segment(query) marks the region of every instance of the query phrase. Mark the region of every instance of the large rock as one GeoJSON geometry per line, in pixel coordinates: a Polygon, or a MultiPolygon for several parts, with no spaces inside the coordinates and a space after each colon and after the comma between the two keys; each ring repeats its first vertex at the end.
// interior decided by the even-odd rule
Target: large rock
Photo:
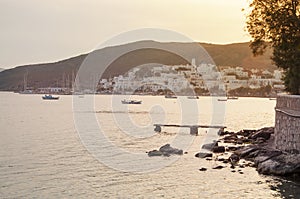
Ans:
{"type": "Polygon", "coordinates": [[[184,155],[183,154],[183,150],[174,148],[169,145],[171,144],[167,144],[165,145],[161,147],[160,147],[159,151],[163,153],[170,154],[184,155]]]}
{"type": "Polygon", "coordinates": [[[153,156],[163,156],[164,155],[161,151],[155,150],[150,151],[148,152],[148,156],[152,157],[153,156]]]}
{"type": "Polygon", "coordinates": [[[169,156],[173,154],[182,155],[183,155],[183,150],[174,148],[169,145],[171,144],[165,144],[167,145],[163,145],[159,150],[153,150],[149,152],[148,151],[148,156],[152,157],[153,156],[169,156]]]}
{"type": "Polygon", "coordinates": [[[212,142],[214,143],[210,143],[202,145],[202,149],[206,149],[207,150],[212,151],[213,148],[219,145],[218,144],[217,142],[212,142]]]}
{"type": "Polygon", "coordinates": [[[251,139],[264,138],[266,140],[268,140],[271,136],[272,132],[268,130],[267,131],[263,130],[260,130],[254,133],[250,136],[251,139]]]}
{"type": "Polygon", "coordinates": [[[254,161],[255,165],[257,165],[263,162],[280,155],[282,154],[282,151],[277,150],[273,149],[261,149],[257,155],[254,159],[254,161]]]}
{"type": "Polygon", "coordinates": [[[214,146],[212,150],[213,152],[214,153],[224,153],[225,151],[225,147],[223,146],[215,146],[215,148],[214,146]]]}
{"type": "Polygon", "coordinates": [[[235,151],[234,154],[238,155],[240,158],[245,158],[249,157],[249,153],[250,154],[260,149],[256,146],[252,145],[250,145],[235,151]]]}
{"type": "Polygon", "coordinates": [[[236,133],[236,134],[240,136],[246,137],[250,136],[253,132],[256,132],[256,130],[249,130],[245,129],[243,130],[236,133]]]}
{"type": "Polygon", "coordinates": [[[277,156],[276,156],[260,163],[258,164],[257,168],[258,172],[264,174],[281,175],[285,175],[298,173],[299,175],[300,171],[300,154],[294,155],[296,154],[282,154],[277,156]]]}
{"type": "Polygon", "coordinates": [[[200,158],[204,158],[211,157],[214,155],[211,153],[200,152],[196,154],[195,153],[195,157],[200,158]]]}

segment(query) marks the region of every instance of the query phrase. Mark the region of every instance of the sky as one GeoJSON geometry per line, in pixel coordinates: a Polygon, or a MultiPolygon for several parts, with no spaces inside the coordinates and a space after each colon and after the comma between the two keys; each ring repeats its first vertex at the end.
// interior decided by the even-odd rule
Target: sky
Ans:
{"type": "Polygon", "coordinates": [[[243,8],[247,8],[247,0],[0,0],[0,25],[1,29],[0,34],[0,68],[11,68],[20,65],[58,61],[67,58],[92,51],[102,43],[120,34],[125,32],[143,28],[152,28],[165,29],[182,34],[194,41],[218,44],[224,44],[249,41],[250,37],[245,30],[245,15],[242,11],[243,8]]]}

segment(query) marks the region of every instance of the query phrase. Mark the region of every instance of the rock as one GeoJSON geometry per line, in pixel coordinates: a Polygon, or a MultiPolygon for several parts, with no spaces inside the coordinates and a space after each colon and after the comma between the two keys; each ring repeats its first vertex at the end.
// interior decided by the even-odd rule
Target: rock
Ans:
{"type": "Polygon", "coordinates": [[[152,157],[153,156],[161,156],[164,154],[160,151],[156,150],[151,150],[153,151],[148,152],[148,156],[152,157]]]}
{"type": "Polygon", "coordinates": [[[246,157],[251,153],[260,149],[256,146],[252,145],[245,147],[238,150],[233,153],[235,154],[242,158],[246,157]]]}
{"type": "Polygon", "coordinates": [[[244,130],[237,132],[237,135],[244,136],[242,137],[247,137],[254,132],[256,132],[256,130],[248,130],[244,129],[244,130]]]}
{"type": "Polygon", "coordinates": [[[259,137],[251,143],[256,144],[262,144],[266,142],[266,139],[262,137],[259,137]]]}
{"type": "Polygon", "coordinates": [[[196,154],[195,153],[195,157],[202,158],[212,157],[214,155],[212,153],[208,153],[200,152],[196,154]]]}
{"type": "Polygon", "coordinates": [[[228,146],[226,149],[226,151],[231,152],[231,151],[235,151],[239,149],[239,147],[232,146],[228,146]]]}
{"type": "Polygon", "coordinates": [[[218,142],[212,142],[214,143],[210,143],[202,145],[201,149],[202,147],[202,149],[206,149],[211,151],[215,146],[218,146],[218,142]]]}
{"type": "Polygon", "coordinates": [[[225,147],[223,146],[216,146],[212,148],[213,153],[224,153],[225,151],[225,147]]]}
{"type": "Polygon", "coordinates": [[[222,169],[226,167],[224,166],[221,165],[213,167],[213,169],[222,169]]]}
{"type": "Polygon", "coordinates": [[[241,138],[241,140],[242,140],[244,144],[248,144],[251,143],[252,140],[247,138],[241,138]]]}
{"type": "Polygon", "coordinates": [[[260,130],[254,133],[248,138],[253,139],[257,140],[255,139],[259,138],[265,138],[263,139],[268,140],[271,136],[272,133],[269,131],[260,130]]]}
{"type": "Polygon", "coordinates": [[[300,173],[300,154],[294,155],[296,154],[282,154],[277,156],[276,156],[258,164],[257,169],[259,173],[266,174],[271,175],[269,174],[276,175],[286,175],[296,173],[300,173]]]}
{"type": "Polygon", "coordinates": [[[218,135],[221,136],[228,135],[230,133],[227,131],[218,131],[218,135]]]}
{"type": "Polygon", "coordinates": [[[246,156],[242,157],[248,160],[254,161],[254,158],[258,156],[260,154],[261,150],[260,148],[256,148],[258,149],[251,152],[246,156]]]}
{"type": "Polygon", "coordinates": [[[198,170],[200,171],[207,171],[207,168],[203,168],[203,167],[198,170]]]}
{"type": "Polygon", "coordinates": [[[216,160],[221,161],[222,161],[222,162],[226,159],[222,158],[219,158],[216,160]]]}
{"type": "Polygon", "coordinates": [[[244,144],[243,140],[241,139],[237,139],[236,141],[236,145],[237,144],[241,145],[244,144]]]}
{"type": "Polygon", "coordinates": [[[241,149],[244,147],[242,146],[228,146],[227,149],[228,152],[236,151],[241,149]]]}
{"type": "Polygon", "coordinates": [[[183,155],[183,150],[177,149],[170,146],[170,144],[167,144],[163,146],[158,150],[153,150],[149,152],[148,151],[148,156],[152,157],[153,156],[169,156],[173,154],[182,155],[183,155]]]}
{"type": "Polygon", "coordinates": [[[233,154],[227,159],[232,163],[230,164],[234,165],[238,162],[239,162],[240,159],[238,155],[234,154],[233,154]]]}
{"type": "Polygon", "coordinates": [[[212,161],[212,158],[206,158],[207,161],[212,161]]]}
{"type": "Polygon", "coordinates": [[[236,142],[236,139],[232,139],[234,140],[224,140],[224,143],[234,144],[238,144],[236,142]]]}
{"type": "Polygon", "coordinates": [[[259,130],[263,131],[268,132],[272,134],[274,134],[275,130],[274,127],[265,127],[259,130]]]}
{"type": "Polygon", "coordinates": [[[174,148],[169,145],[171,144],[167,144],[165,145],[161,147],[160,147],[159,151],[166,154],[170,154],[170,155],[172,154],[183,155],[183,150],[174,148]]]}
{"type": "Polygon", "coordinates": [[[270,149],[263,149],[261,150],[260,150],[258,154],[254,159],[255,166],[256,165],[257,165],[263,162],[268,160],[269,159],[273,158],[282,154],[282,152],[278,150],[270,149]]]}
{"type": "Polygon", "coordinates": [[[237,140],[238,138],[238,136],[234,134],[232,135],[230,135],[223,138],[225,140],[237,140]]]}

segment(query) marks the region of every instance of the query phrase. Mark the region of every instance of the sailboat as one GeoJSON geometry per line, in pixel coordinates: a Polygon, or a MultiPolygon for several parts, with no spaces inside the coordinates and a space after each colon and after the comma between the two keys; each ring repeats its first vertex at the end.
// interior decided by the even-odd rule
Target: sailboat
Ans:
{"type": "Polygon", "coordinates": [[[18,92],[21,94],[33,94],[33,91],[32,90],[28,90],[27,87],[27,81],[28,71],[26,71],[25,75],[24,73],[23,82],[23,87],[24,85],[23,91],[18,92]]]}

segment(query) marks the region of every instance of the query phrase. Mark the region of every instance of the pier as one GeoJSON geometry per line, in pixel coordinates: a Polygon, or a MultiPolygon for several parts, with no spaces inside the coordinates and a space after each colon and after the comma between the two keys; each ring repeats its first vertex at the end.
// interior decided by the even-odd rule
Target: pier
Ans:
{"type": "Polygon", "coordinates": [[[216,128],[220,130],[218,131],[225,131],[223,130],[227,127],[223,126],[213,125],[185,125],[169,124],[154,124],[155,128],[154,129],[155,132],[161,132],[161,128],[164,127],[171,127],[190,128],[190,134],[193,135],[198,135],[198,128],[216,128]]]}

